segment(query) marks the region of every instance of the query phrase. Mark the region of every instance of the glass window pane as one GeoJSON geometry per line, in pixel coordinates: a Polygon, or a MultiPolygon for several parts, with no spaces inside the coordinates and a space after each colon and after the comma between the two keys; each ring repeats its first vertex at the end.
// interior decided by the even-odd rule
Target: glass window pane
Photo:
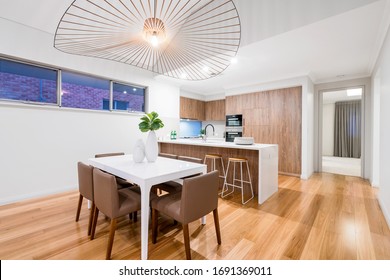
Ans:
{"type": "Polygon", "coordinates": [[[57,71],[40,67],[30,65],[6,60],[0,59],[0,99],[28,101],[53,104],[57,104],[57,71]]]}
{"type": "Polygon", "coordinates": [[[122,110],[140,112],[145,112],[144,106],[145,100],[145,88],[134,86],[121,84],[114,82],[113,85],[113,110],[122,110]]]}
{"type": "Polygon", "coordinates": [[[63,71],[61,77],[62,75],[62,86],[61,97],[62,99],[61,106],[65,107],[78,108],[98,110],[109,110],[108,101],[110,96],[109,89],[110,81],[102,79],[76,73],[69,72],[63,71]]]}

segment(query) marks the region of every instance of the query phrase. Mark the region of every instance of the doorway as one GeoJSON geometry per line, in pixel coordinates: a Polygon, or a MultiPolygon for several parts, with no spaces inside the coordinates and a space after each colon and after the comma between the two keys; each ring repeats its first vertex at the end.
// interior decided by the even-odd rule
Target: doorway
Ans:
{"type": "Polygon", "coordinates": [[[363,114],[362,105],[363,87],[356,87],[339,90],[324,91],[322,94],[322,145],[321,158],[322,172],[352,176],[362,177],[362,134],[363,114]]]}

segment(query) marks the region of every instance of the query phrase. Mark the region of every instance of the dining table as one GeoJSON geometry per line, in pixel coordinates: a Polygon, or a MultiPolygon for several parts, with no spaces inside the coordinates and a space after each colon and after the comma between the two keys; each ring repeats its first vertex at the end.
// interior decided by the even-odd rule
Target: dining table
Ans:
{"type": "Polygon", "coordinates": [[[150,203],[150,191],[153,185],[156,185],[165,182],[175,180],[179,180],[184,177],[202,173],[207,173],[207,165],[174,159],[163,157],[158,157],[154,162],[150,162],[145,159],[141,163],[134,162],[132,154],[128,154],[124,155],[98,158],[89,158],[87,163],[99,169],[124,179],[139,186],[141,191],[141,259],[145,261],[148,257],[148,247],[150,203]]]}

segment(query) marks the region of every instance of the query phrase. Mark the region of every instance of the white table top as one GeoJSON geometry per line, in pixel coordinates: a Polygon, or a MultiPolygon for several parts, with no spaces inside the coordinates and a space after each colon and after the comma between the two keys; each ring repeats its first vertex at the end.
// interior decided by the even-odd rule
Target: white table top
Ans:
{"type": "Polygon", "coordinates": [[[122,155],[124,156],[119,156],[96,158],[89,159],[88,162],[92,165],[100,169],[130,181],[139,185],[144,184],[154,185],[163,182],[191,175],[195,173],[203,173],[207,165],[161,157],[158,157],[155,162],[147,162],[145,158],[140,164],[133,161],[132,155],[122,155]]]}

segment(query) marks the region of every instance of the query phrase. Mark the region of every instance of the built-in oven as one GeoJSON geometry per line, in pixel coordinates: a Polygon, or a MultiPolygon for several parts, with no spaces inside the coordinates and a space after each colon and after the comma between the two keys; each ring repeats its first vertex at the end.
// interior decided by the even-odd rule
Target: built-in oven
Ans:
{"type": "Polygon", "coordinates": [[[234,138],[237,137],[242,137],[242,127],[226,127],[225,137],[225,141],[228,142],[234,142],[234,138]]]}
{"type": "Polygon", "coordinates": [[[235,115],[226,115],[226,127],[242,127],[243,125],[243,119],[241,114],[237,114],[235,115]]]}
{"type": "Polygon", "coordinates": [[[233,115],[226,115],[226,124],[225,141],[228,142],[234,142],[234,138],[237,137],[242,137],[243,127],[243,119],[241,114],[237,114],[233,115]]]}

